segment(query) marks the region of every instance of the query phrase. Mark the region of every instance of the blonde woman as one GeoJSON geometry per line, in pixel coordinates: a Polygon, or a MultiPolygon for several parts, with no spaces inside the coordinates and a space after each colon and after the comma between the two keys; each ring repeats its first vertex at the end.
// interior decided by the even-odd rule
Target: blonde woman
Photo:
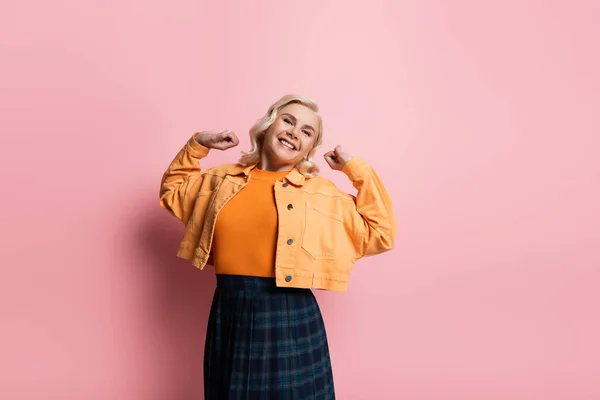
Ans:
{"type": "Polygon", "coordinates": [[[396,225],[390,198],[377,174],[367,162],[344,152],[339,146],[323,155],[331,169],[342,171],[353,183],[358,192],[355,196],[342,192],[330,181],[319,176],[313,157],[323,138],[322,120],[315,102],[302,96],[287,95],[272,105],[250,131],[252,148],[236,163],[201,170],[199,163],[213,149],[226,150],[239,145],[238,137],[231,131],[196,133],[185,145],[172,162],[163,177],[160,193],[160,205],[185,223],[185,232],[178,254],[200,269],[211,263],[217,275],[217,283],[208,324],[204,358],[204,388],[206,400],[237,399],[297,399],[326,400],[335,399],[333,377],[324,322],[311,289],[346,291],[351,268],[359,258],[385,252],[393,247],[396,225]]]}

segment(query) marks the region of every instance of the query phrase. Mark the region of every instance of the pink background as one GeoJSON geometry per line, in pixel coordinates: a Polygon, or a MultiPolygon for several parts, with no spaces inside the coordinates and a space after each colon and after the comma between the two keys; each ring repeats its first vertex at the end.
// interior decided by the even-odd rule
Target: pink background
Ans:
{"type": "MultiPolygon", "coordinates": [[[[214,279],[211,271],[200,272],[174,256],[183,227],[158,206],[159,181],[170,160],[195,130],[232,128],[242,136],[242,148],[210,155],[206,165],[234,161],[248,145],[247,130],[272,102],[288,92],[308,94],[321,104],[326,129],[325,150],[339,143],[374,164],[394,197],[400,229],[395,251],[357,264],[348,293],[317,293],[328,326],[338,399],[600,400],[600,264],[599,59],[600,9],[597,1],[370,1],[362,4],[345,1],[60,1],[22,1],[3,2],[0,11],[1,196],[0,399],[170,400],[201,399],[203,342],[214,279]]],[[[325,175],[350,191],[344,175],[332,172],[321,160],[325,175]]]]}

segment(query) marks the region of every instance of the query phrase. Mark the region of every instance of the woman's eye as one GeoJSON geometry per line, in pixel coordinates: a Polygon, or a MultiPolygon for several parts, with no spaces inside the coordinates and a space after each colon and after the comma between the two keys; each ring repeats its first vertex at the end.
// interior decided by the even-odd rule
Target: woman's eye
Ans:
{"type": "Polygon", "coordinates": [[[291,124],[292,123],[291,120],[287,119],[284,119],[284,122],[288,124],[291,124]]]}
{"type": "Polygon", "coordinates": [[[308,136],[312,135],[311,134],[311,132],[306,130],[303,130],[303,133],[308,136]]]}

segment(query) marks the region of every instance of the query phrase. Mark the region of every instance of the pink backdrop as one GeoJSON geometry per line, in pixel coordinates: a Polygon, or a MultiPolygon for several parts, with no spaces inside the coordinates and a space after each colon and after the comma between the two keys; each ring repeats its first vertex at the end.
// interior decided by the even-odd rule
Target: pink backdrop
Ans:
{"type": "MultiPolygon", "coordinates": [[[[359,262],[347,293],[317,293],[329,331],[338,399],[583,400],[600,399],[600,263],[599,60],[600,9],[596,1],[371,1],[362,4],[345,1],[68,1],[22,1],[2,2],[0,14],[2,236],[0,294],[0,399],[170,400],[201,399],[203,341],[215,277],[174,257],[183,227],[158,206],[159,181],[170,160],[195,130],[232,128],[240,134],[247,149],[247,129],[278,96],[291,92],[307,94],[321,103],[326,129],[326,149],[342,142],[346,149],[371,161],[390,189],[400,224],[395,251],[359,262]]],[[[234,161],[241,148],[210,156],[206,164],[234,161]]],[[[326,170],[324,174],[349,191],[344,175],[326,170]]]]}

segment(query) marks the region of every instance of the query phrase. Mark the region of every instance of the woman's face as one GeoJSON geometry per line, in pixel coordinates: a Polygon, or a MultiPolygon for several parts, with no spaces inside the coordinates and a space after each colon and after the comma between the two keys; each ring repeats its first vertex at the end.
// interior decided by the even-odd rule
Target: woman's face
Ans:
{"type": "Polygon", "coordinates": [[[284,171],[291,170],[297,164],[308,156],[309,152],[313,149],[316,138],[318,126],[318,119],[315,113],[310,109],[300,104],[289,104],[280,110],[275,121],[265,133],[261,157],[261,168],[265,170],[276,171],[284,171]]]}

